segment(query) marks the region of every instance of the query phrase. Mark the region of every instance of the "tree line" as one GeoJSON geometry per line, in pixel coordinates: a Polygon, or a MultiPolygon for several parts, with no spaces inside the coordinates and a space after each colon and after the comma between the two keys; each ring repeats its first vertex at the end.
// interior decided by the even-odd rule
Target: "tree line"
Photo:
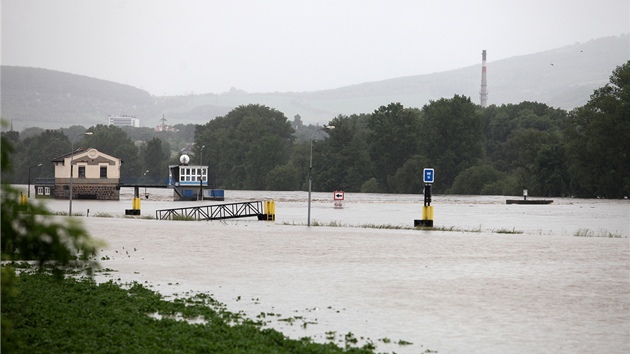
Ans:
{"type": "MultiPolygon", "coordinates": [[[[224,116],[209,120],[206,124],[187,127],[188,139],[193,140],[191,163],[209,165],[209,181],[215,188],[258,190],[307,190],[310,172],[314,191],[343,190],[349,192],[422,193],[422,169],[428,167],[435,168],[434,193],[465,194],[520,195],[525,187],[531,195],[550,197],[560,196],[622,198],[630,195],[630,61],[614,69],[608,84],[594,91],[586,105],[567,112],[535,101],[482,108],[467,97],[458,95],[431,101],[421,108],[405,107],[399,103],[383,105],[369,114],[338,115],[327,123],[335,129],[313,126],[293,127],[283,113],[267,106],[252,104],[237,107],[224,116]]],[[[125,129],[98,125],[88,129],[95,134],[82,137],[81,146],[89,146],[123,159],[123,176],[140,176],[148,169],[150,175],[165,176],[167,164],[177,164],[178,151],[171,148],[172,144],[182,144],[171,131],[169,137],[154,135],[145,141],[132,140],[125,129]]],[[[48,130],[22,139],[13,132],[3,132],[14,142],[19,168],[14,168],[16,181],[24,181],[24,171],[35,164],[34,158],[44,153],[68,154],[69,139],[65,132],[48,130]]]]}
{"type": "Polygon", "coordinates": [[[192,143],[194,139],[195,124],[186,125],[180,124],[174,126],[172,131],[156,131],[150,128],[119,127],[99,124],[88,128],[78,125],[54,130],[37,128],[28,128],[21,132],[11,131],[2,132],[2,136],[14,147],[11,159],[11,170],[2,173],[2,180],[11,183],[27,183],[30,171],[32,182],[37,178],[54,178],[54,167],[51,161],[56,158],[70,153],[72,149],[86,148],[93,147],[103,152],[122,159],[121,173],[123,177],[138,177],[147,176],[153,179],[158,177],[166,179],[169,164],[178,164],[178,153],[192,143]],[[93,135],[84,135],[89,130],[93,135]]]}

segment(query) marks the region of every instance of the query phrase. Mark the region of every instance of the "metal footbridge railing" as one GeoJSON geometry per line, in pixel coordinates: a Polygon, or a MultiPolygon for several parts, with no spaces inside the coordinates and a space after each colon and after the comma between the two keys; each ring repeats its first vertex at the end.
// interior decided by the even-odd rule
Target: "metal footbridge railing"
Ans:
{"type": "Polygon", "coordinates": [[[161,220],[214,220],[234,218],[252,217],[256,217],[260,220],[271,220],[275,219],[275,207],[273,208],[273,219],[270,219],[272,212],[269,201],[252,201],[248,202],[243,202],[224,204],[219,204],[200,206],[166,209],[156,210],[156,219],[161,220]]]}

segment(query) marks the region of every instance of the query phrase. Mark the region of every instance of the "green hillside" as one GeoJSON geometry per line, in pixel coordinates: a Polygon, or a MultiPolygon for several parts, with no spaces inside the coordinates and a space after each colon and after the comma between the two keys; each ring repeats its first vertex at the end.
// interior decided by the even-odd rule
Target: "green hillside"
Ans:
{"type": "Polygon", "coordinates": [[[128,85],[45,69],[7,66],[2,66],[2,117],[23,128],[30,127],[55,128],[78,124],[87,126],[95,124],[106,124],[108,116],[120,113],[141,116],[156,111],[154,99],[146,92],[128,85]]]}

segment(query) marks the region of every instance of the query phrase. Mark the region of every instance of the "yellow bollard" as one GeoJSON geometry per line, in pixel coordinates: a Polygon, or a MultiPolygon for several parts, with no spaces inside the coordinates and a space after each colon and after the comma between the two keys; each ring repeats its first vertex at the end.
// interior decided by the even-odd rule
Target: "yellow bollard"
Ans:
{"type": "Polygon", "coordinates": [[[138,197],[134,197],[132,200],[132,209],[125,209],[125,215],[140,215],[141,199],[138,197]]]}
{"type": "Polygon", "coordinates": [[[423,206],[422,211],[422,220],[433,220],[434,216],[434,210],[433,206],[423,206]]]}
{"type": "Polygon", "coordinates": [[[28,199],[27,195],[25,195],[21,194],[20,197],[20,204],[22,205],[26,205],[28,201],[28,199]]]}
{"type": "Polygon", "coordinates": [[[275,219],[275,202],[272,200],[265,200],[264,203],[264,208],[265,220],[270,221],[274,221],[275,219]]]}
{"type": "Polygon", "coordinates": [[[433,221],[434,217],[434,207],[432,206],[428,206],[427,209],[427,216],[426,220],[430,220],[433,221]]]}
{"type": "Polygon", "coordinates": [[[420,220],[414,220],[414,227],[433,227],[434,210],[433,206],[423,206],[422,209],[422,219],[420,220]]]}

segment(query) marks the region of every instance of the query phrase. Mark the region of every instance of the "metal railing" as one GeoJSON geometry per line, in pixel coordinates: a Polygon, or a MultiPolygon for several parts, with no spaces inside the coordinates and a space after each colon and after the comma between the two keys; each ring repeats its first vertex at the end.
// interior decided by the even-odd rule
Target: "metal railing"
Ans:
{"type": "Polygon", "coordinates": [[[120,187],[132,187],[136,186],[145,187],[143,186],[150,187],[161,187],[163,188],[168,186],[168,178],[160,177],[145,176],[141,177],[120,177],[120,187]]]}
{"type": "Polygon", "coordinates": [[[161,220],[216,220],[234,218],[252,217],[254,216],[259,218],[264,214],[263,201],[253,201],[251,202],[245,202],[188,207],[167,209],[156,210],[156,219],[161,220]]]}

